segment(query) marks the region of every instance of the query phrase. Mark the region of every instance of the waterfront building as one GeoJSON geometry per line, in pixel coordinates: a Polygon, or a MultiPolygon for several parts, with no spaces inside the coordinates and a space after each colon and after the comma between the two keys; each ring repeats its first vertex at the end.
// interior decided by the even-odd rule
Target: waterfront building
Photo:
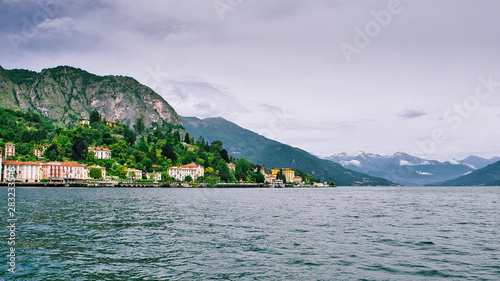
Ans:
{"type": "Polygon", "coordinates": [[[231,163],[228,163],[227,165],[230,171],[232,171],[234,174],[235,170],[235,164],[231,163]]]}
{"type": "Polygon", "coordinates": [[[152,172],[154,173],[147,173],[147,177],[148,179],[153,180],[157,182],[161,181],[161,173],[157,172],[152,172]]]}
{"type": "Polygon", "coordinates": [[[142,179],[142,171],[140,170],[129,168],[128,168],[124,171],[126,171],[127,178],[132,178],[130,179],[138,180],[142,179]]]}
{"type": "Polygon", "coordinates": [[[286,168],[287,169],[283,169],[283,175],[285,176],[286,180],[287,183],[291,183],[294,182],[295,174],[295,173],[292,169],[286,168]]]}
{"type": "Polygon", "coordinates": [[[12,170],[15,181],[22,182],[38,182],[42,179],[41,166],[42,162],[33,162],[29,161],[25,162],[20,161],[4,160],[5,161],[0,161],[2,165],[2,171],[4,172],[2,175],[2,181],[11,181],[7,178],[12,170]]]}
{"type": "Polygon", "coordinates": [[[204,167],[200,165],[198,165],[194,163],[190,163],[190,164],[178,167],[172,167],[168,168],[167,172],[169,176],[174,178],[178,180],[184,181],[186,176],[191,176],[193,180],[195,180],[199,177],[203,177],[204,175],[204,167]]]}
{"type": "Polygon", "coordinates": [[[88,173],[84,165],[73,162],[49,162],[45,163],[41,163],[42,178],[51,181],[62,181],[66,180],[73,181],[81,181],[88,178],[88,173]]]}
{"type": "Polygon", "coordinates": [[[94,155],[95,159],[111,159],[111,150],[103,147],[88,147],[88,151],[90,152],[94,152],[94,155]]]}
{"type": "Polygon", "coordinates": [[[273,168],[271,172],[272,172],[273,175],[277,175],[279,173],[280,169],[276,168],[273,168]]]}
{"type": "Polygon", "coordinates": [[[272,183],[276,180],[277,176],[277,174],[264,174],[265,178],[265,182],[268,183],[272,183]]]}
{"type": "Polygon", "coordinates": [[[292,182],[299,184],[303,184],[302,177],[299,176],[295,176],[294,181],[292,182]]]}
{"type": "Polygon", "coordinates": [[[98,165],[91,165],[93,166],[89,166],[85,169],[88,171],[86,171],[88,176],[86,177],[89,178],[90,178],[90,171],[92,168],[96,168],[101,170],[101,178],[104,179],[106,178],[106,168],[104,167],[102,167],[98,165]]]}

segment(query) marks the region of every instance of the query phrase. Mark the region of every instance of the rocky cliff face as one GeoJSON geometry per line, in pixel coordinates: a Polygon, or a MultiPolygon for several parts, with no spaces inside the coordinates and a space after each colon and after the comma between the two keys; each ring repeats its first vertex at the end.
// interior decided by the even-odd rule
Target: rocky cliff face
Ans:
{"type": "Polygon", "coordinates": [[[36,110],[51,119],[67,124],[78,122],[83,112],[88,113],[94,110],[100,112],[105,119],[111,121],[119,121],[124,124],[133,125],[136,119],[142,115],[147,126],[154,122],[159,124],[168,123],[174,125],[182,125],[181,119],[170,105],[160,96],[148,87],[142,85],[133,78],[118,76],[98,76],[79,69],[67,66],[60,66],[55,68],[45,69],[39,73],[26,70],[6,70],[0,67],[0,106],[13,109],[19,109],[36,110]]]}

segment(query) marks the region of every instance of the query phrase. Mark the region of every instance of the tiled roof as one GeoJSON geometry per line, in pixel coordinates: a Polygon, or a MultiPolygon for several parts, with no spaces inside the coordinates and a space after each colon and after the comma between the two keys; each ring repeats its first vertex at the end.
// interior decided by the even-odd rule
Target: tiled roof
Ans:
{"type": "Polygon", "coordinates": [[[88,147],[88,150],[97,151],[110,151],[112,150],[102,147],[88,147]]]}
{"type": "Polygon", "coordinates": [[[44,162],[40,162],[24,161],[5,160],[1,162],[6,165],[39,165],[43,163],[44,162]]]}

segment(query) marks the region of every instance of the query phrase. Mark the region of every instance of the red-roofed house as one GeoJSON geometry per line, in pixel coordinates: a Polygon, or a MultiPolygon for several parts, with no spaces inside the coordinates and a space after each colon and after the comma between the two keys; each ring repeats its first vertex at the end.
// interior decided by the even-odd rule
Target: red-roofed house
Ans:
{"type": "Polygon", "coordinates": [[[94,155],[95,159],[111,159],[111,150],[103,147],[88,147],[88,151],[90,152],[90,151],[94,152],[94,155]]]}
{"type": "Polygon", "coordinates": [[[8,178],[12,175],[15,181],[24,182],[39,182],[42,177],[41,166],[42,162],[26,162],[7,160],[2,161],[3,168],[2,181],[12,181],[8,178]]]}
{"type": "Polygon", "coordinates": [[[190,163],[190,164],[178,167],[172,167],[168,168],[167,172],[169,176],[174,178],[178,180],[184,181],[186,176],[191,176],[193,180],[195,180],[199,177],[203,177],[204,175],[204,167],[196,164],[194,163],[190,163]]]}
{"type": "Polygon", "coordinates": [[[83,180],[88,178],[88,174],[86,170],[84,165],[73,162],[48,162],[41,164],[41,168],[43,172],[43,177],[44,179],[60,181],[61,180],[83,180]]]}

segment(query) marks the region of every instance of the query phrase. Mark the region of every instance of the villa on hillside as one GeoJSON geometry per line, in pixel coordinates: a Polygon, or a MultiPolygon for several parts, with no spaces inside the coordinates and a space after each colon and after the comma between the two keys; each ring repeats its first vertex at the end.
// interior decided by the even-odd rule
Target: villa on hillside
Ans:
{"type": "Polygon", "coordinates": [[[88,147],[88,151],[90,152],[94,152],[94,155],[95,159],[111,159],[111,150],[103,147],[88,147]]]}
{"type": "Polygon", "coordinates": [[[43,155],[43,154],[48,147],[50,147],[51,146],[47,144],[43,145],[36,145],[35,143],[33,152],[35,156],[39,158],[44,156],[43,155]]]}
{"type": "Polygon", "coordinates": [[[184,181],[186,176],[191,176],[192,179],[195,180],[199,177],[203,177],[204,175],[204,167],[196,164],[194,163],[190,163],[190,164],[178,167],[172,167],[168,168],[167,172],[169,176],[174,178],[178,180],[184,181]]]}
{"type": "Polygon", "coordinates": [[[116,122],[111,121],[107,121],[106,119],[105,123],[106,125],[113,128],[117,126],[116,122]]]}
{"type": "Polygon", "coordinates": [[[88,118],[86,117],[85,117],[81,119],[80,124],[82,126],[90,126],[90,122],[88,118]]]}
{"type": "Polygon", "coordinates": [[[5,143],[5,158],[11,157],[15,157],[15,145],[13,143],[9,142],[5,143]]]}

